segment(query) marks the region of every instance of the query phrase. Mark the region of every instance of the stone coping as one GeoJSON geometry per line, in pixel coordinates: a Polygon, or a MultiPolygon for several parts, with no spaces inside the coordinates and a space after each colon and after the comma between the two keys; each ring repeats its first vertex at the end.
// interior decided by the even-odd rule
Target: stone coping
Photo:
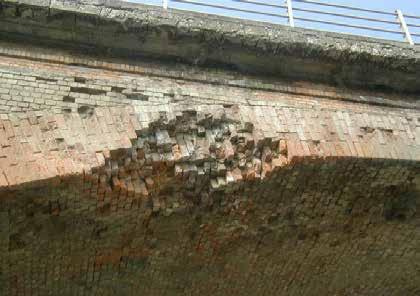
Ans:
{"type": "Polygon", "coordinates": [[[399,42],[341,34],[289,27],[285,26],[171,9],[166,11],[159,7],[115,1],[77,1],[63,0],[59,1],[39,0],[9,1],[2,1],[0,12],[0,39],[39,43],[66,48],[75,48],[96,56],[129,58],[146,57],[157,59],[230,69],[253,74],[326,83],[337,86],[349,86],[384,91],[394,91],[417,94],[420,90],[418,79],[420,71],[420,48],[399,42]]]}

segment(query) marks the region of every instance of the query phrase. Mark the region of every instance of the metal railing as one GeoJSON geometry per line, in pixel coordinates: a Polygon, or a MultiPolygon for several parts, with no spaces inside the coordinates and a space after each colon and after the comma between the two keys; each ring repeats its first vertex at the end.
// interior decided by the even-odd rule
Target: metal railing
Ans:
{"type": "Polygon", "coordinates": [[[172,8],[183,9],[208,13],[220,14],[245,18],[256,18],[254,16],[263,16],[262,20],[270,22],[278,22],[278,19],[283,19],[290,26],[308,27],[309,23],[312,28],[330,31],[336,31],[358,35],[371,35],[364,32],[374,32],[373,37],[381,37],[389,39],[397,39],[403,37],[409,44],[414,45],[417,40],[420,44],[420,16],[404,14],[399,8],[394,12],[378,10],[333,3],[322,0],[232,0],[225,1],[211,0],[154,0],[155,3],[145,0],[127,0],[130,2],[138,2],[161,5],[165,9],[172,8]],[[334,30],[334,28],[342,28],[339,30],[334,30]],[[382,36],[386,33],[386,37],[382,36]]]}

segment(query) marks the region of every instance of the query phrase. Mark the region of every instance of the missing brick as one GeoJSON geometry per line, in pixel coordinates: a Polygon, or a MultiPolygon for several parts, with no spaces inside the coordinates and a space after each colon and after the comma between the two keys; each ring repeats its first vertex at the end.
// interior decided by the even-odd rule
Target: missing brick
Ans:
{"type": "Polygon", "coordinates": [[[129,99],[143,101],[147,101],[149,100],[149,96],[147,96],[141,93],[129,93],[131,94],[126,94],[126,97],[129,99]]]}
{"type": "Polygon", "coordinates": [[[75,103],[75,98],[71,96],[64,96],[63,98],[63,102],[74,103],[75,103]]]}
{"type": "Polygon", "coordinates": [[[121,93],[127,88],[119,87],[113,86],[115,87],[111,87],[111,91],[117,93],[121,93]]]}
{"type": "Polygon", "coordinates": [[[172,89],[170,92],[166,93],[166,95],[172,98],[174,98],[176,94],[175,93],[172,89]]]}
{"type": "Polygon", "coordinates": [[[27,244],[27,243],[24,239],[23,235],[20,233],[14,233],[9,236],[9,251],[14,251],[23,249],[27,244]]]}
{"type": "Polygon", "coordinates": [[[82,119],[90,118],[94,113],[94,108],[92,106],[88,106],[84,105],[85,106],[80,106],[77,110],[77,111],[82,119]]]}
{"type": "Polygon", "coordinates": [[[58,80],[50,78],[36,76],[35,79],[38,81],[42,81],[53,82],[57,82],[58,80]]]}
{"type": "Polygon", "coordinates": [[[20,7],[16,7],[15,10],[15,17],[21,17],[22,14],[21,11],[20,7]]]}
{"type": "Polygon", "coordinates": [[[365,133],[373,133],[375,130],[376,129],[368,126],[363,126],[365,127],[360,127],[360,130],[365,133]]]}
{"type": "Polygon", "coordinates": [[[83,77],[74,77],[74,81],[78,83],[86,83],[87,79],[83,77]]]}
{"type": "Polygon", "coordinates": [[[72,92],[87,94],[92,95],[102,95],[106,94],[106,91],[99,89],[90,88],[84,87],[71,87],[70,90],[72,92]]]}
{"type": "Polygon", "coordinates": [[[403,221],[414,217],[417,211],[416,200],[417,192],[410,190],[403,190],[394,185],[391,185],[386,188],[387,190],[387,197],[384,203],[384,212],[383,210],[384,218],[388,221],[403,221]]]}
{"type": "Polygon", "coordinates": [[[380,128],[378,129],[388,135],[392,135],[394,131],[392,130],[394,129],[386,128],[380,128]]]}
{"type": "Polygon", "coordinates": [[[67,65],[71,66],[78,67],[82,67],[86,66],[82,63],[70,63],[67,65]]]}

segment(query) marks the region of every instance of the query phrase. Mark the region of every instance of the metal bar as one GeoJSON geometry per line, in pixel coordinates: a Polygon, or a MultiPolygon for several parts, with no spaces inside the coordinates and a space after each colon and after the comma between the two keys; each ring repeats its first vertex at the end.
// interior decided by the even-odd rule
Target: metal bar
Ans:
{"type": "Polygon", "coordinates": [[[399,22],[398,21],[394,21],[381,19],[364,17],[348,14],[349,15],[346,14],[331,12],[314,9],[300,8],[294,7],[293,9],[296,11],[300,11],[312,13],[316,13],[320,14],[337,16],[342,17],[357,19],[369,21],[386,23],[393,24],[399,24],[399,22]]]}
{"type": "Polygon", "coordinates": [[[397,9],[396,11],[398,20],[399,20],[400,24],[400,26],[405,36],[405,38],[410,45],[414,45],[414,43],[411,36],[404,18],[404,16],[401,10],[397,9]]]}
{"type": "Polygon", "coordinates": [[[163,9],[167,10],[168,8],[168,0],[163,0],[162,7],[163,5],[163,9]]]}
{"type": "Polygon", "coordinates": [[[294,27],[294,23],[293,12],[292,4],[291,0],[286,0],[287,10],[289,25],[292,27],[294,27]]]}
{"type": "Polygon", "coordinates": [[[394,13],[376,10],[360,8],[361,7],[356,7],[344,5],[335,4],[322,2],[311,0],[294,0],[292,1],[305,3],[312,4],[326,6],[341,8],[352,10],[368,12],[373,13],[388,15],[390,15],[394,16],[394,13]]]}
{"type": "Polygon", "coordinates": [[[295,19],[310,22],[314,22],[328,24],[345,27],[368,30],[375,31],[384,32],[388,33],[401,34],[401,32],[400,31],[385,29],[375,27],[371,27],[359,25],[353,25],[342,23],[330,21],[322,20],[311,19],[302,17],[295,17],[295,19]]]}
{"type": "Polygon", "coordinates": [[[287,8],[287,6],[286,5],[278,4],[273,4],[256,1],[248,0],[232,0],[233,2],[237,2],[253,4],[258,5],[270,7],[277,8],[287,8]]]}
{"type": "Polygon", "coordinates": [[[411,33],[410,35],[418,37],[420,37],[420,33],[411,33]]]}
{"type": "Polygon", "coordinates": [[[173,2],[184,3],[191,4],[199,6],[209,7],[223,9],[227,10],[234,11],[249,13],[263,15],[277,17],[288,18],[288,16],[280,14],[268,13],[264,12],[260,12],[252,10],[241,9],[233,7],[226,6],[213,4],[208,4],[191,0],[170,0],[173,2]]]}
{"type": "Polygon", "coordinates": [[[420,16],[406,14],[403,16],[406,18],[420,19],[420,16]]]}
{"type": "Polygon", "coordinates": [[[407,26],[408,26],[411,27],[409,26],[416,27],[420,27],[420,24],[415,24],[406,22],[407,26]]]}

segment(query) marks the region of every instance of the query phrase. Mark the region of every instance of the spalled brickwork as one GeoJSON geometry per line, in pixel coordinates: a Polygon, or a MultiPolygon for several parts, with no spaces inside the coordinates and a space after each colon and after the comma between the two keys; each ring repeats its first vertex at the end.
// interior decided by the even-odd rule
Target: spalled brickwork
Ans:
{"type": "Polygon", "coordinates": [[[111,65],[84,66],[80,57],[78,67],[70,61],[35,61],[34,52],[17,57],[10,54],[0,57],[0,158],[0,295],[395,295],[418,295],[420,291],[419,173],[420,147],[420,113],[416,101],[405,96],[360,92],[301,82],[271,81],[239,75],[245,84],[225,74],[188,69],[173,70],[163,75],[151,63],[148,69],[116,69],[111,65]]]}

